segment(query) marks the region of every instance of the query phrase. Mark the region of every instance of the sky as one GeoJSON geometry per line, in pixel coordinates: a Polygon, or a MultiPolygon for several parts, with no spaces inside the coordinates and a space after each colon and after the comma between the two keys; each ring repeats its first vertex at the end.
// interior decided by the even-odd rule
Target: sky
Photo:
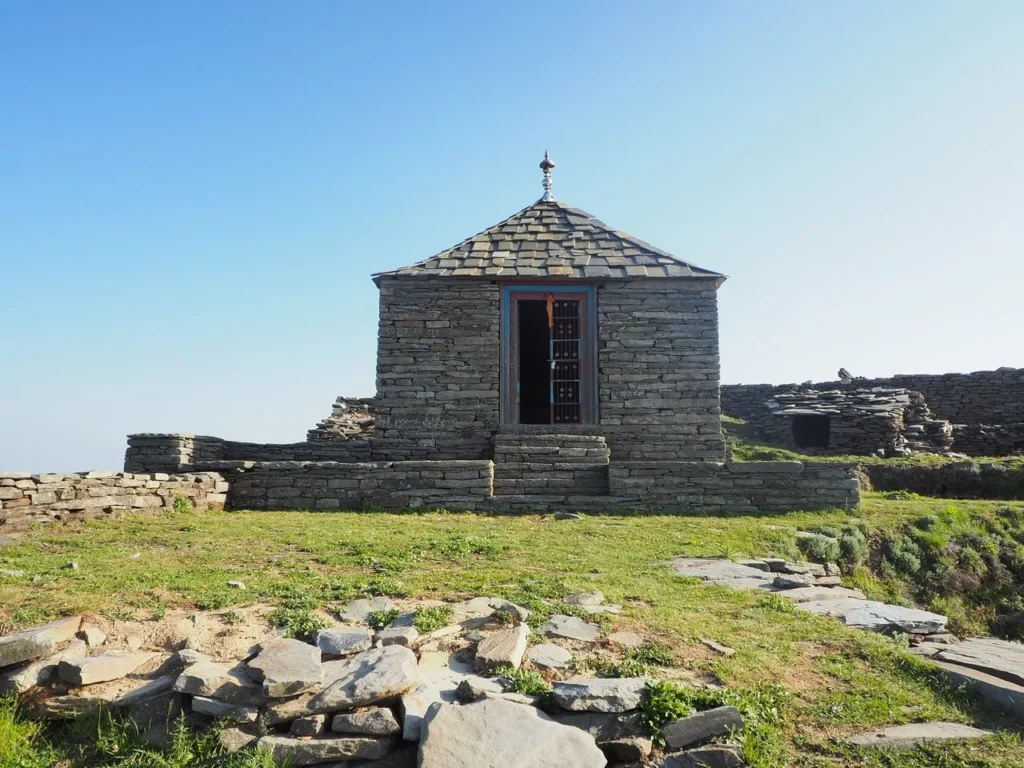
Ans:
{"type": "Polygon", "coordinates": [[[539,198],[543,151],[553,154],[555,196],[686,260],[730,276],[719,292],[723,383],[829,380],[840,366],[864,376],[1024,367],[1024,4],[1016,0],[601,2],[384,2],[220,0],[165,3],[0,1],[0,470],[61,471],[121,467],[126,433],[167,430],[267,442],[299,442],[338,397],[374,394],[377,294],[369,274],[419,261],[497,222],[539,198]]]}

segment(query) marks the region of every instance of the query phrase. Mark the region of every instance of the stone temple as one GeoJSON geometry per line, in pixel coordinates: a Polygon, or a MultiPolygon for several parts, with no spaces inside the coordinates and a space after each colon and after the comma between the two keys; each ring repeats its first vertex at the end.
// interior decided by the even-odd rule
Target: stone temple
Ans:
{"type": "Polygon", "coordinates": [[[230,483],[228,507],[349,509],[439,506],[466,509],[643,509],[705,511],[785,510],[857,505],[858,491],[852,468],[843,465],[793,462],[727,463],[721,426],[717,292],[726,277],[672,255],[554,198],[551,189],[552,160],[544,155],[542,197],[514,215],[423,261],[372,276],[380,292],[376,392],[372,399],[338,399],[331,417],[310,431],[306,442],[283,445],[254,444],[186,434],[131,434],[124,468],[128,472],[222,472],[230,483]]]}

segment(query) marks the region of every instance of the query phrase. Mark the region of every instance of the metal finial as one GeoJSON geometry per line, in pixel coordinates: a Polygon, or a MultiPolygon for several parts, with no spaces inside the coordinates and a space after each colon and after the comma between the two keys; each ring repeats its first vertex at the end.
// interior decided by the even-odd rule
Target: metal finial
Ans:
{"type": "Polygon", "coordinates": [[[539,166],[542,170],[544,174],[542,185],[544,189],[544,193],[541,199],[543,201],[550,201],[554,200],[551,190],[552,186],[552,169],[556,166],[546,149],[544,158],[539,166]]]}

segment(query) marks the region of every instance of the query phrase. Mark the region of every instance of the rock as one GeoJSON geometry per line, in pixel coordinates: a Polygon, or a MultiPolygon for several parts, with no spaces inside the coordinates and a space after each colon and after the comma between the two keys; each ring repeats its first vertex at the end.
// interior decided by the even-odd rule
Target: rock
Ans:
{"type": "Polygon", "coordinates": [[[705,646],[719,654],[726,657],[730,657],[735,654],[735,650],[727,646],[718,643],[713,640],[702,637],[701,641],[705,646]]]}
{"type": "Polygon", "coordinates": [[[521,665],[522,659],[527,647],[529,628],[526,624],[520,624],[512,629],[494,633],[485,638],[478,644],[474,664],[475,671],[486,672],[503,665],[509,665],[517,669],[521,665]]]}
{"type": "Polygon", "coordinates": [[[1015,717],[1018,723],[1024,724],[1024,687],[979,670],[947,662],[935,661],[936,665],[956,688],[962,686],[970,693],[1015,717]]]}
{"type": "MultiPolygon", "coordinates": [[[[309,710],[307,705],[317,693],[305,693],[291,698],[270,700],[264,712],[264,718],[268,725],[275,725],[293,720],[297,718],[318,714],[309,710]]],[[[350,658],[321,663],[324,677],[324,687],[329,686],[340,677],[351,672],[350,658]]]]}
{"type": "Polygon", "coordinates": [[[246,590],[246,586],[244,582],[238,581],[227,581],[227,587],[242,590],[246,590]]]}
{"type": "Polygon", "coordinates": [[[699,712],[667,724],[660,730],[668,749],[679,749],[701,744],[714,738],[727,735],[731,732],[741,730],[745,724],[740,711],[733,707],[726,706],[699,712]]]}
{"type": "Polygon", "coordinates": [[[937,656],[938,660],[976,669],[1019,685],[1024,685],[1024,644],[991,638],[974,637],[965,639],[953,647],[943,648],[937,656]]]}
{"type": "Polygon", "coordinates": [[[725,745],[721,746],[716,745],[705,747],[666,757],[662,768],[744,768],[746,764],[738,747],[725,745]]]}
{"type": "Polygon", "coordinates": [[[343,626],[319,630],[313,638],[322,653],[333,656],[348,656],[362,651],[369,650],[372,645],[372,636],[369,631],[361,627],[347,627],[343,626]]]}
{"type": "Polygon", "coordinates": [[[78,634],[90,647],[97,647],[103,644],[106,639],[106,634],[97,628],[93,627],[89,627],[80,631],[78,634]]]}
{"type": "Polygon", "coordinates": [[[331,731],[338,733],[350,733],[377,736],[389,736],[399,733],[401,727],[390,709],[378,707],[347,713],[341,713],[335,716],[331,724],[331,731]]]}
{"type": "Polygon", "coordinates": [[[323,674],[319,648],[295,639],[281,638],[263,644],[258,655],[248,663],[250,676],[258,682],[262,682],[264,694],[269,698],[282,698],[318,690],[323,686],[323,674]]]}
{"type": "Polygon", "coordinates": [[[400,646],[408,646],[415,642],[419,636],[419,631],[414,627],[390,626],[377,633],[377,640],[381,646],[399,645],[400,646]]]}
{"type": "Polygon", "coordinates": [[[61,660],[58,665],[58,677],[63,681],[75,686],[83,686],[118,679],[130,674],[142,665],[158,655],[150,652],[138,653],[110,652],[102,655],[79,659],[61,660]]]}
{"type": "Polygon", "coordinates": [[[540,644],[530,648],[528,656],[529,661],[537,668],[550,670],[563,669],[569,666],[573,656],[568,650],[552,644],[540,644]]]}
{"type": "Polygon", "coordinates": [[[609,741],[599,745],[603,752],[614,762],[628,762],[645,760],[650,754],[653,748],[653,743],[651,739],[644,737],[633,737],[609,741]]]}
{"type": "Polygon", "coordinates": [[[600,635],[600,629],[598,625],[588,623],[579,618],[562,615],[553,615],[540,629],[540,634],[551,637],[559,637],[583,641],[595,641],[600,635]]]}
{"type": "Polygon", "coordinates": [[[44,700],[34,714],[41,719],[71,719],[96,713],[102,708],[109,707],[111,700],[105,696],[87,695],[62,695],[58,696],[52,696],[44,700]]]}
{"type": "Polygon", "coordinates": [[[142,647],[143,643],[141,639],[136,636],[130,636],[126,638],[125,642],[128,647],[131,651],[138,651],[142,647]]]}
{"type": "Polygon", "coordinates": [[[701,558],[677,558],[671,562],[676,573],[683,576],[693,577],[714,585],[722,585],[740,589],[766,588],[771,584],[774,577],[769,573],[760,569],[746,566],[726,560],[701,558]]]}
{"type": "Polygon", "coordinates": [[[64,567],[70,570],[77,570],[80,568],[80,564],[76,561],[68,561],[64,567]]]}
{"type": "Polygon", "coordinates": [[[25,576],[25,571],[21,570],[4,569],[0,569],[0,576],[11,578],[19,578],[25,576]]]}
{"type": "Polygon", "coordinates": [[[780,574],[774,578],[772,584],[775,588],[784,590],[808,586],[815,584],[815,577],[809,574],[780,574]]]}
{"type": "Polygon", "coordinates": [[[743,561],[739,561],[738,564],[746,567],[765,572],[770,572],[771,570],[769,563],[762,560],[745,560],[743,561]]]}
{"type": "Polygon", "coordinates": [[[874,601],[848,599],[803,602],[796,605],[801,609],[819,615],[835,616],[848,626],[881,632],[886,631],[900,631],[909,633],[930,634],[944,631],[947,620],[945,616],[921,610],[901,607],[874,601]]]}
{"type": "Polygon", "coordinates": [[[52,655],[64,643],[71,641],[79,629],[81,617],[76,617],[61,619],[5,637],[0,638],[0,668],[52,655]]]}
{"type": "Polygon", "coordinates": [[[606,759],[589,735],[577,729],[561,725],[532,707],[527,707],[494,698],[489,699],[462,706],[438,703],[431,705],[424,720],[419,755],[419,768],[482,768],[486,766],[502,766],[508,768],[546,768],[553,765],[562,768],[604,768],[606,759]]]}
{"type": "Polygon", "coordinates": [[[335,681],[313,696],[308,705],[310,713],[315,713],[356,708],[370,704],[404,693],[413,687],[417,680],[417,662],[415,654],[405,646],[389,646],[367,651],[337,663],[347,667],[335,681]]]}
{"type": "Polygon", "coordinates": [[[601,606],[604,602],[604,594],[600,591],[584,593],[571,595],[565,598],[564,602],[571,605],[591,607],[596,606],[601,606]]]}
{"type": "Polygon", "coordinates": [[[208,655],[188,648],[177,651],[173,656],[173,662],[178,668],[182,670],[194,664],[213,661],[208,655]]]}
{"type": "Polygon", "coordinates": [[[318,714],[296,719],[291,724],[289,731],[291,735],[298,737],[311,737],[320,735],[325,732],[327,723],[328,715],[324,714],[318,714]]]}
{"type": "Polygon", "coordinates": [[[33,687],[44,683],[54,678],[60,661],[64,660],[73,661],[84,659],[89,652],[86,643],[81,640],[75,640],[65,649],[56,655],[35,661],[7,667],[0,671],[0,696],[10,694],[21,694],[33,687]]]}
{"type": "Polygon", "coordinates": [[[563,512],[557,512],[553,515],[554,519],[559,520],[578,520],[583,519],[583,515],[579,513],[561,511],[563,512]]]}
{"type": "Polygon", "coordinates": [[[403,726],[403,739],[411,741],[419,741],[422,721],[429,707],[436,702],[451,703],[457,699],[457,691],[464,682],[478,689],[493,686],[500,692],[501,688],[495,682],[473,675],[471,665],[459,660],[457,654],[441,652],[423,652],[420,657],[417,673],[418,681],[416,687],[402,695],[399,701],[399,709],[403,726]]]}
{"type": "Polygon", "coordinates": [[[385,597],[378,597],[370,599],[356,599],[349,603],[342,611],[339,615],[343,621],[351,623],[359,623],[364,622],[369,614],[380,611],[385,611],[393,609],[394,605],[393,601],[385,597]]]}
{"type": "Polygon", "coordinates": [[[173,685],[176,679],[175,675],[167,675],[145,682],[131,690],[123,691],[111,705],[123,715],[128,717],[141,727],[146,727],[173,722],[180,712],[180,698],[173,691],[173,685]]]}
{"type": "Polygon", "coordinates": [[[243,725],[239,726],[233,726],[221,729],[218,735],[221,746],[229,753],[233,753],[245,748],[256,742],[260,735],[257,727],[249,725],[243,725]]]}
{"type": "Polygon", "coordinates": [[[492,616],[499,611],[512,614],[520,623],[527,620],[530,611],[502,598],[488,597],[477,597],[452,606],[452,620],[467,628],[478,628],[489,622],[492,616]]]}
{"type": "Polygon", "coordinates": [[[418,744],[405,743],[400,745],[386,756],[377,760],[352,763],[348,766],[337,764],[333,766],[326,766],[322,768],[417,768],[418,744]]]}
{"type": "Polygon", "coordinates": [[[200,662],[185,669],[174,683],[174,690],[178,692],[218,699],[222,701],[250,706],[259,706],[266,700],[261,685],[254,683],[240,667],[231,668],[212,662],[200,662]]]}
{"type": "Polygon", "coordinates": [[[869,731],[849,737],[848,742],[857,746],[890,749],[909,749],[926,744],[956,739],[976,739],[995,735],[990,731],[982,730],[958,723],[946,722],[929,722],[896,726],[874,731],[869,731]]]}
{"type": "Polygon", "coordinates": [[[458,684],[455,693],[455,697],[459,702],[466,703],[483,700],[488,697],[502,693],[502,687],[497,683],[486,678],[478,677],[467,677],[458,684]]]}
{"type": "Polygon", "coordinates": [[[839,587],[831,587],[810,586],[784,590],[778,594],[795,603],[811,602],[844,599],[859,600],[866,600],[866,595],[858,590],[839,587]]]}
{"type": "Polygon", "coordinates": [[[259,708],[225,702],[219,700],[195,695],[192,699],[192,710],[218,719],[238,723],[255,722],[259,714],[259,708]]]}
{"type": "Polygon", "coordinates": [[[625,712],[639,707],[642,694],[647,682],[645,678],[592,678],[555,682],[553,686],[553,695],[556,702],[566,710],[612,713],[625,712]]]}
{"type": "Polygon", "coordinates": [[[268,735],[259,739],[258,746],[270,754],[273,760],[296,766],[310,765],[334,760],[375,759],[385,756],[391,743],[391,739],[379,739],[364,737],[346,737],[330,735],[312,739],[300,739],[288,736],[268,735]]]}
{"type": "Polygon", "coordinates": [[[524,706],[536,706],[538,699],[536,696],[531,696],[514,692],[504,692],[497,695],[497,698],[524,706]]]}
{"type": "Polygon", "coordinates": [[[634,633],[626,631],[618,631],[607,636],[607,641],[628,648],[634,648],[641,647],[645,642],[643,637],[634,633]]]}
{"type": "Polygon", "coordinates": [[[818,577],[814,579],[813,584],[814,586],[825,587],[836,587],[841,586],[842,582],[841,576],[835,575],[829,575],[831,576],[818,577]]]}
{"type": "Polygon", "coordinates": [[[799,563],[789,562],[785,562],[780,571],[785,574],[805,574],[813,576],[828,576],[825,566],[821,564],[805,562],[799,563]]]}

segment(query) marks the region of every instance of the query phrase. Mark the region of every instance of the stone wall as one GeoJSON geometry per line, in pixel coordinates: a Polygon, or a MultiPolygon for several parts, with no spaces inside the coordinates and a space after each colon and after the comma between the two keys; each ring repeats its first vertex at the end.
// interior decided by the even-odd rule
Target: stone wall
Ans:
{"type": "Polygon", "coordinates": [[[722,461],[725,449],[720,424],[717,286],[707,281],[672,280],[660,279],[609,283],[599,287],[597,305],[600,424],[614,460],[649,460],[722,461]]]}
{"type": "Polygon", "coordinates": [[[343,441],[357,436],[370,437],[374,434],[375,421],[374,398],[352,398],[339,396],[333,405],[330,416],[318,423],[316,427],[307,432],[307,441],[343,441]]]}
{"type": "Polygon", "coordinates": [[[861,472],[866,476],[871,488],[876,491],[906,491],[937,498],[997,499],[1016,500],[1024,499],[1024,463],[1011,461],[988,462],[966,461],[924,465],[901,462],[867,463],[861,467],[861,472]]]}
{"type": "Polygon", "coordinates": [[[961,424],[953,425],[953,451],[971,456],[998,456],[1024,452],[1024,422],[992,425],[976,424],[961,424]]]}
{"type": "Polygon", "coordinates": [[[370,442],[367,438],[357,437],[288,444],[268,444],[231,441],[216,437],[169,433],[144,433],[129,435],[124,467],[126,472],[176,472],[185,471],[199,464],[222,460],[278,461],[336,461],[347,462],[368,461],[370,457],[370,442]]]}
{"type": "Polygon", "coordinates": [[[640,498],[640,503],[630,502],[625,507],[653,511],[688,511],[702,513],[724,513],[783,512],[832,508],[854,509],[859,503],[861,493],[854,465],[833,463],[761,462],[720,464],[707,462],[658,462],[628,461],[612,463],[608,471],[611,496],[640,498]]]}
{"type": "Polygon", "coordinates": [[[479,461],[420,461],[349,463],[329,462],[220,462],[208,465],[228,474],[231,486],[228,507],[234,509],[339,509],[354,510],[378,508],[395,509],[445,507],[466,510],[479,509],[491,495],[493,486],[493,464],[489,460],[479,461]]]}
{"type": "Polygon", "coordinates": [[[377,376],[375,459],[481,459],[490,457],[491,439],[499,423],[499,374],[500,368],[499,287],[490,282],[381,278],[377,376]]]}
{"type": "Polygon", "coordinates": [[[25,472],[0,472],[0,533],[7,526],[12,527],[34,523],[90,519],[123,512],[171,508],[175,497],[184,496],[195,508],[223,508],[229,486],[217,473],[193,473],[170,475],[162,473],[142,474],[107,471],[92,471],[72,474],[32,474],[25,472]]]}
{"type": "MultiPolygon", "coordinates": [[[[995,371],[982,371],[964,374],[954,373],[935,375],[898,375],[890,378],[856,379],[851,382],[836,381],[806,384],[816,389],[839,389],[881,387],[905,388],[922,393],[936,418],[947,420],[955,424],[1007,424],[1024,422],[1024,369],[1002,368],[995,371]]],[[[793,389],[795,384],[779,385],[758,384],[754,385],[726,385],[721,388],[722,407],[725,414],[746,420],[758,410],[769,397],[776,393],[793,389]]]]}

